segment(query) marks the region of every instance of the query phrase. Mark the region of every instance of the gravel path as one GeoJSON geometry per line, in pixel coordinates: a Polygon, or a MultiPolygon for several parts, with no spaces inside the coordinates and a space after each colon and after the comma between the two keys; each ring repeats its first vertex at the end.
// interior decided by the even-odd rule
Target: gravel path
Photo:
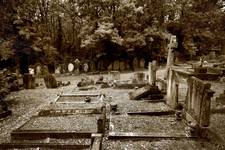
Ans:
{"type": "MultiPolygon", "coordinates": [[[[133,90],[123,90],[107,88],[105,89],[99,89],[87,91],[79,91],[76,85],[82,76],[65,76],[63,77],[57,77],[57,80],[62,81],[70,81],[71,85],[65,87],[61,87],[57,89],[46,89],[43,82],[43,79],[37,79],[36,81],[43,84],[42,85],[33,90],[22,90],[18,92],[14,92],[7,96],[7,102],[10,106],[9,108],[13,113],[12,115],[4,119],[0,120],[0,143],[4,142],[8,142],[10,139],[10,132],[15,129],[19,127],[27,121],[28,121],[30,117],[37,113],[41,109],[47,107],[49,103],[54,101],[59,93],[82,94],[105,94],[106,96],[105,102],[107,103],[107,108],[109,105],[109,103],[118,103],[120,110],[124,111],[131,108],[140,109],[136,107],[135,101],[132,106],[132,104],[128,97],[128,92],[133,90]]],[[[164,139],[156,140],[141,140],[137,141],[121,140],[113,141],[115,140],[108,140],[106,136],[103,141],[103,145],[104,149],[113,150],[121,150],[129,150],[162,149],[185,149],[189,150],[204,149],[208,150],[215,149],[225,149],[225,147],[216,143],[215,140],[210,141],[185,139],[185,140],[164,139]]],[[[219,113],[221,114],[214,113],[211,118],[211,128],[221,135],[221,137],[225,139],[225,133],[224,129],[225,125],[225,113],[219,113]]],[[[212,89],[216,92],[214,96],[217,96],[222,93],[225,89],[225,85],[218,82],[212,82],[212,89]]],[[[130,80],[134,73],[125,73],[121,75],[121,79],[126,80],[130,80]]],[[[181,86],[180,89],[181,89],[180,100],[184,99],[185,90],[185,86],[181,86]]],[[[218,106],[215,101],[214,97],[212,100],[212,109],[217,108],[218,106]]],[[[158,77],[163,77],[163,70],[157,71],[158,77]]],[[[94,75],[89,77],[93,79],[97,81],[98,75],[94,75]]],[[[111,78],[106,74],[102,75],[106,78],[111,78]]],[[[142,106],[144,110],[145,105],[142,106]]]]}

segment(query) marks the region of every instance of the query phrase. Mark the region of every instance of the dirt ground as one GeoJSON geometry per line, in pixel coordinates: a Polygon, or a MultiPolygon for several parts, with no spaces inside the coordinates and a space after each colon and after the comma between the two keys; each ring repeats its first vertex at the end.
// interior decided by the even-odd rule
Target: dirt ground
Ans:
{"type": "MultiPolygon", "coordinates": [[[[7,96],[6,101],[9,105],[9,109],[12,110],[12,115],[6,118],[0,120],[0,143],[7,142],[10,140],[10,132],[23,124],[28,121],[30,117],[37,113],[41,109],[48,105],[56,99],[58,94],[62,93],[75,94],[79,94],[83,93],[87,94],[105,94],[106,96],[105,101],[108,105],[113,102],[118,104],[121,112],[125,111],[121,108],[128,108],[124,105],[131,105],[128,96],[128,92],[133,90],[125,90],[108,88],[104,89],[96,89],[88,91],[79,91],[77,87],[77,83],[84,75],[79,76],[71,75],[69,76],[61,76],[57,77],[57,81],[69,81],[72,83],[68,86],[62,87],[55,89],[47,89],[45,88],[43,79],[41,78],[36,79],[36,82],[41,85],[35,89],[31,90],[22,90],[17,92],[13,92],[7,96]]],[[[166,149],[173,149],[181,150],[179,149],[194,150],[198,149],[201,150],[216,150],[216,149],[220,150],[225,149],[224,144],[219,141],[218,138],[225,139],[225,106],[216,103],[215,98],[225,90],[225,84],[218,81],[209,81],[212,85],[211,89],[215,91],[214,97],[213,97],[211,105],[211,110],[223,110],[221,111],[213,111],[211,118],[211,123],[210,127],[212,130],[218,137],[214,137],[210,140],[196,139],[183,139],[179,140],[173,139],[142,140],[108,140],[106,131],[106,136],[103,141],[103,149],[114,150],[142,150],[153,149],[157,150],[166,149]]],[[[179,87],[180,91],[179,100],[182,101],[184,100],[186,87],[185,84],[181,84],[184,85],[179,87]]],[[[129,73],[122,73],[120,77],[121,80],[130,80],[134,73],[133,71],[129,73]]],[[[157,71],[157,77],[162,78],[165,70],[161,69],[157,71]]],[[[97,80],[99,75],[89,75],[93,80],[97,80]]],[[[110,76],[107,74],[101,74],[106,78],[110,79],[110,76]]]]}

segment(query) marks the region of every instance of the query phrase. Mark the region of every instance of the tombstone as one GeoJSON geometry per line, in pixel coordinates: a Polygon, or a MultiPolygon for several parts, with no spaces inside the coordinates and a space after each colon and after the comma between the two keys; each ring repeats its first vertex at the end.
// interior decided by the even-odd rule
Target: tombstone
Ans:
{"type": "Polygon", "coordinates": [[[83,68],[83,69],[86,74],[89,70],[89,67],[87,63],[84,63],[83,68]]]}
{"type": "Polygon", "coordinates": [[[38,65],[36,68],[36,74],[37,76],[41,75],[41,66],[38,65]]]}
{"type": "Polygon", "coordinates": [[[113,66],[112,68],[113,64],[111,62],[107,68],[109,72],[110,71],[113,69],[113,66]]]}
{"type": "Polygon", "coordinates": [[[90,71],[95,71],[96,69],[95,64],[92,60],[90,63],[90,71]]]}
{"type": "Polygon", "coordinates": [[[73,72],[74,70],[74,65],[71,63],[69,63],[68,66],[68,70],[69,72],[73,72]]]}
{"type": "Polygon", "coordinates": [[[126,67],[125,64],[125,62],[124,61],[120,61],[119,66],[121,71],[124,71],[126,67]]]}
{"type": "Polygon", "coordinates": [[[34,89],[35,87],[35,77],[31,74],[25,73],[23,77],[23,85],[25,89],[34,89]]]}
{"type": "Polygon", "coordinates": [[[35,73],[35,72],[33,68],[29,68],[29,74],[34,75],[35,73]]]}
{"type": "Polygon", "coordinates": [[[137,70],[139,67],[138,58],[136,56],[133,60],[133,66],[134,70],[137,70]]]}
{"type": "Polygon", "coordinates": [[[61,74],[61,66],[58,66],[55,71],[55,74],[61,74]]]}
{"type": "Polygon", "coordinates": [[[140,61],[140,68],[143,69],[145,68],[145,59],[143,57],[140,61]]]}
{"type": "Polygon", "coordinates": [[[55,78],[52,74],[49,74],[44,77],[44,82],[47,88],[57,88],[58,87],[57,82],[55,78]]]}
{"type": "Polygon", "coordinates": [[[113,70],[118,71],[120,67],[120,63],[117,59],[115,62],[114,60],[113,66],[113,70]]]}
{"type": "Polygon", "coordinates": [[[75,64],[74,69],[75,67],[75,72],[78,73],[79,73],[80,66],[80,62],[79,59],[75,59],[74,64],[75,64]]]}
{"type": "Polygon", "coordinates": [[[157,71],[156,65],[156,61],[154,60],[153,62],[149,62],[149,84],[153,86],[156,84],[156,69],[157,71]]]}
{"type": "Polygon", "coordinates": [[[42,69],[42,74],[45,75],[49,74],[48,68],[45,64],[42,69]]]}

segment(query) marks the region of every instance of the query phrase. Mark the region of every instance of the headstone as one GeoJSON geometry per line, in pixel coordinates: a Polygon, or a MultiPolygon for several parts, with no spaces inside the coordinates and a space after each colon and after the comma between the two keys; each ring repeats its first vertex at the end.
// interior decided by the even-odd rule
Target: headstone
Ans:
{"type": "Polygon", "coordinates": [[[90,63],[90,71],[95,71],[96,69],[95,64],[92,60],[90,63]]]}
{"type": "Polygon", "coordinates": [[[89,70],[89,67],[87,63],[84,63],[83,68],[83,69],[86,74],[89,70]]]}
{"type": "Polygon", "coordinates": [[[25,89],[31,89],[35,88],[35,79],[33,75],[31,74],[25,73],[23,77],[23,85],[25,89]]]}
{"type": "Polygon", "coordinates": [[[156,69],[157,71],[156,65],[156,61],[154,60],[153,62],[149,62],[149,84],[151,85],[155,85],[156,83],[156,69]]]}
{"type": "Polygon", "coordinates": [[[130,93],[129,94],[130,99],[133,100],[137,100],[142,98],[148,96],[151,89],[151,86],[146,86],[141,88],[140,88],[130,93]]]}
{"type": "Polygon", "coordinates": [[[113,70],[118,71],[120,67],[120,63],[119,60],[115,60],[117,61],[114,61],[113,66],[113,70]]]}
{"type": "Polygon", "coordinates": [[[71,63],[69,63],[68,66],[68,70],[69,72],[73,72],[74,70],[74,65],[71,63]]]}
{"type": "Polygon", "coordinates": [[[75,64],[74,68],[75,68],[76,73],[79,73],[80,63],[79,59],[75,59],[74,64],[75,64]]]}
{"type": "Polygon", "coordinates": [[[110,71],[111,71],[113,67],[112,68],[113,64],[111,62],[107,68],[109,72],[110,71]]]}
{"type": "Polygon", "coordinates": [[[136,71],[139,67],[138,58],[136,56],[133,60],[133,67],[136,71]]]}
{"type": "Polygon", "coordinates": [[[29,68],[29,74],[34,75],[35,73],[34,74],[34,69],[33,68],[29,68]]]}
{"type": "Polygon", "coordinates": [[[44,82],[47,88],[57,88],[58,87],[57,82],[55,78],[52,74],[49,74],[44,77],[44,82]]]}
{"type": "Polygon", "coordinates": [[[42,69],[43,75],[45,75],[49,74],[48,68],[45,64],[42,69]]]}
{"type": "Polygon", "coordinates": [[[145,65],[145,59],[143,57],[140,61],[140,68],[143,69],[144,69],[145,65]]]}
{"type": "Polygon", "coordinates": [[[125,67],[125,62],[124,61],[120,61],[119,66],[120,66],[120,70],[123,71],[125,70],[126,66],[125,67]]]}
{"type": "Polygon", "coordinates": [[[61,66],[58,66],[55,71],[55,74],[61,74],[61,66]]]}
{"type": "Polygon", "coordinates": [[[37,76],[41,75],[41,66],[38,65],[36,68],[36,75],[39,75],[37,76]]]}

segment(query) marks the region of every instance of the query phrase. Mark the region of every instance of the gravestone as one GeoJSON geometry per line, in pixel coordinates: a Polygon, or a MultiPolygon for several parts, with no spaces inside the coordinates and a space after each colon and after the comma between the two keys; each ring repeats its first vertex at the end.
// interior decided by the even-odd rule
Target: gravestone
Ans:
{"type": "Polygon", "coordinates": [[[139,67],[138,58],[136,56],[133,60],[133,66],[134,70],[137,70],[139,67]]]}
{"type": "Polygon", "coordinates": [[[68,70],[69,72],[73,72],[74,70],[74,65],[71,63],[69,63],[68,66],[68,70]]]}
{"type": "Polygon", "coordinates": [[[75,65],[74,66],[76,74],[77,73],[79,73],[80,66],[80,62],[79,59],[75,59],[74,63],[75,65]]]}
{"type": "Polygon", "coordinates": [[[35,87],[35,77],[31,74],[25,73],[23,77],[23,85],[25,89],[34,89],[35,87]]]}
{"type": "Polygon", "coordinates": [[[49,75],[45,75],[44,80],[44,82],[47,88],[57,88],[58,87],[57,82],[55,78],[52,74],[47,74],[49,75]]]}
{"type": "Polygon", "coordinates": [[[112,68],[113,64],[111,62],[108,67],[107,66],[108,71],[112,71],[113,67],[112,68]]]}
{"type": "Polygon", "coordinates": [[[36,75],[38,76],[42,74],[41,71],[41,66],[38,65],[36,68],[36,75]]]}
{"type": "Polygon", "coordinates": [[[83,68],[83,69],[86,74],[89,70],[89,67],[87,63],[84,63],[83,68]]]}
{"type": "Polygon", "coordinates": [[[155,60],[151,62],[149,62],[149,84],[154,86],[156,83],[156,72],[157,68],[156,65],[156,61],[155,60]]]}
{"type": "Polygon", "coordinates": [[[143,69],[144,69],[145,65],[145,59],[143,57],[140,61],[140,68],[143,69]]]}
{"type": "Polygon", "coordinates": [[[92,60],[90,63],[90,71],[95,71],[96,69],[95,64],[92,60]]]}
{"type": "Polygon", "coordinates": [[[42,69],[42,74],[45,75],[49,74],[48,68],[45,64],[42,69]]]}
{"type": "Polygon", "coordinates": [[[118,71],[120,67],[120,63],[119,60],[115,60],[117,61],[114,61],[113,66],[113,70],[118,71]]]}
{"type": "Polygon", "coordinates": [[[35,73],[34,74],[34,69],[33,68],[29,68],[29,74],[34,75],[35,73]]]}
{"type": "Polygon", "coordinates": [[[55,71],[55,74],[61,74],[61,66],[58,66],[55,71]]]}
{"type": "Polygon", "coordinates": [[[123,71],[125,70],[126,66],[125,67],[125,62],[124,61],[120,61],[119,66],[120,66],[120,70],[123,71]]]}

